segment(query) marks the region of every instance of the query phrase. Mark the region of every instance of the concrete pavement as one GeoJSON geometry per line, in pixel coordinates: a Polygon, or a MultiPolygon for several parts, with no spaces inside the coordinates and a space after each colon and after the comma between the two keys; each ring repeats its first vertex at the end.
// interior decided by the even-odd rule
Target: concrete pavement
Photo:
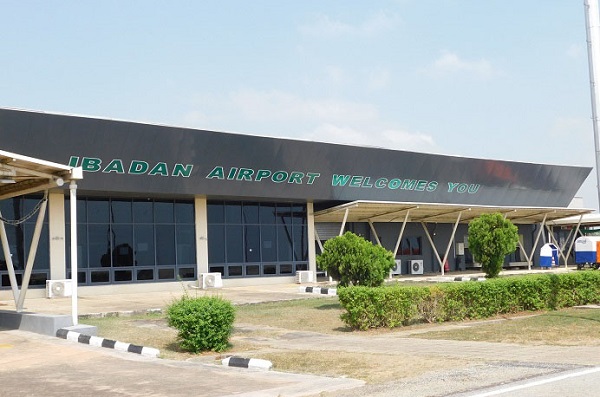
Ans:
{"type": "MultiPolygon", "coordinates": [[[[151,358],[87,346],[56,338],[19,331],[0,331],[0,395],[31,396],[73,396],[88,393],[101,396],[125,395],[132,396],[333,396],[439,396],[465,392],[499,384],[600,366],[600,347],[525,346],[512,344],[418,339],[418,330],[377,333],[354,333],[330,335],[292,330],[282,330],[273,336],[252,339],[248,341],[272,351],[300,351],[314,354],[341,355],[348,352],[394,358],[398,373],[398,381],[366,385],[360,380],[260,371],[218,366],[199,362],[182,362],[151,358]],[[431,368],[416,375],[404,376],[416,362],[424,360],[459,363],[453,368],[431,368]]],[[[100,315],[104,313],[122,313],[162,309],[185,292],[174,291],[87,296],[79,296],[80,315],[100,315]]],[[[301,293],[298,284],[234,287],[215,290],[188,290],[193,295],[219,295],[237,304],[305,298],[320,298],[319,295],[301,293]]],[[[71,303],[69,298],[52,299],[32,298],[24,303],[28,311],[70,315],[71,303]]],[[[419,279],[429,281],[443,281],[440,276],[425,275],[419,279]]],[[[9,310],[14,307],[10,301],[2,301],[1,309],[9,310]]],[[[243,332],[237,338],[246,338],[243,332]]]]}

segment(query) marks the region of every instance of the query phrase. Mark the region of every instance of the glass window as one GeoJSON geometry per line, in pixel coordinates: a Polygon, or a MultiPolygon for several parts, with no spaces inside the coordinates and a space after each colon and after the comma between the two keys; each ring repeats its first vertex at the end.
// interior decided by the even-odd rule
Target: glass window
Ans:
{"type": "Polygon", "coordinates": [[[163,280],[167,279],[171,280],[175,278],[175,269],[173,268],[159,268],[158,271],[158,276],[159,280],[163,280]]]}
{"type": "Polygon", "coordinates": [[[179,268],[178,273],[179,278],[182,279],[194,279],[195,277],[195,268],[191,267],[186,267],[184,268],[179,268]]]}
{"type": "Polygon", "coordinates": [[[241,204],[237,203],[225,203],[225,222],[231,224],[241,224],[242,220],[241,211],[241,204]]]}
{"type": "Polygon", "coordinates": [[[277,230],[275,225],[262,225],[260,231],[261,229],[261,240],[262,262],[273,262],[277,261],[277,230]]]}
{"type": "Polygon", "coordinates": [[[292,274],[293,272],[293,266],[290,264],[281,264],[280,267],[280,274],[292,274]]]}
{"type": "Polygon", "coordinates": [[[226,251],[227,249],[226,261],[229,263],[238,263],[243,262],[244,258],[244,249],[243,234],[243,230],[241,225],[226,225],[226,251]]]}
{"type": "Polygon", "coordinates": [[[161,202],[157,201],[154,203],[155,223],[174,223],[174,204],[171,202],[161,202]]]}
{"type": "Polygon", "coordinates": [[[140,266],[155,266],[155,255],[154,232],[154,225],[141,225],[134,225],[135,245],[134,256],[135,254],[135,265],[140,266]]]}
{"type": "Polygon", "coordinates": [[[152,269],[141,269],[137,270],[137,275],[136,279],[140,281],[144,281],[153,280],[154,278],[154,270],[152,269]]]}
{"type": "Polygon", "coordinates": [[[176,219],[175,217],[176,222],[180,224],[182,223],[193,224],[195,223],[194,212],[194,204],[190,203],[177,202],[175,205],[175,213],[176,219]]]}
{"type": "Polygon", "coordinates": [[[89,267],[111,267],[111,236],[110,227],[107,223],[103,225],[89,225],[88,227],[89,267]]]}
{"type": "Polygon", "coordinates": [[[121,267],[124,266],[134,266],[133,237],[133,225],[113,225],[112,228],[114,249],[113,247],[112,256],[113,266],[121,267]]]}
{"type": "Polygon", "coordinates": [[[110,276],[109,271],[91,271],[91,282],[94,283],[106,283],[110,282],[110,276]]]}
{"type": "Polygon", "coordinates": [[[225,221],[224,205],[220,202],[216,203],[208,203],[207,208],[207,215],[209,224],[220,223],[224,223],[225,221]]]}
{"type": "Polygon", "coordinates": [[[256,203],[244,203],[243,208],[243,223],[246,224],[258,224],[259,222],[259,205],[256,203]]]}
{"type": "Polygon", "coordinates": [[[132,223],[132,205],[130,200],[112,200],[110,205],[111,213],[111,223],[132,223]]]}
{"type": "Polygon", "coordinates": [[[219,274],[224,275],[224,266],[210,266],[209,269],[210,272],[221,273],[219,274]]]}
{"type": "Polygon", "coordinates": [[[154,223],[153,210],[153,202],[148,200],[134,200],[132,204],[133,208],[134,221],[137,223],[154,223]]]}
{"type": "Polygon", "coordinates": [[[114,273],[114,277],[116,282],[123,282],[132,281],[132,271],[130,270],[115,270],[114,273]]]}
{"type": "Polygon", "coordinates": [[[195,240],[195,233],[193,225],[177,225],[176,227],[177,235],[176,233],[177,243],[177,264],[192,264],[196,263],[195,240]]]}
{"type": "Polygon", "coordinates": [[[278,248],[278,256],[280,261],[292,261],[292,245],[293,243],[291,227],[283,226],[277,226],[278,248]]]}
{"type": "Polygon", "coordinates": [[[249,276],[259,276],[260,274],[260,266],[258,265],[247,265],[246,268],[246,275],[249,276]]]}
{"type": "Polygon", "coordinates": [[[109,212],[109,201],[105,199],[89,199],[87,202],[87,206],[88,216],[87,218],[89,223],[107,223],[110,221],[109,212]]]}
{"type": "Polygon", "coordinates": [[[221,225],[208,225],[208,249],[209,263],[225,263],[225,226],[221,225]]]}
{"type": "Polygon", "coordinates": [[[308,260],[308,254],[307,235],[305,231],[305,226],[294,226],[293,228],[294,236],[293,234],[294,243],[293,241],[294,253],[294,259],[297,261],[304,261],[308,260]]]}
{"type": "Polygon", "coordinates": [[[187,223],[194,224],[194,203],[175,203],[175,222],[180,223],[187,223]]]}
{"type": "Polygon", "coordinates": [[[273,264],[265,264],[263,267],[263,274],[266,275],[276,275],[277,273],[277,265],[273,264]]]}
{"type": "Polygon", "coordinates": [[[243,268],[241,265],[237,265],[231,266],[232,265],[228,266],[228,275],[231,277],[239,277],[243,276],[243,268]]]}
{"type": "Polygon", "coordinates": [[[262,225],[267,224],[272,224],[276,223],[276,204],[262,203],[260,205],[260,222],[262,225]]]}
{"type": "Polygon", "coordinates": [[[261,262],[260,253],[260,230],[259,226],[245,226],[244,230],[245,250],[245,262],[261,262]]]}
{"type": "Polygon", "coordinates": [[[174,225],[156,225],[156,256],[158,265],[173,265],[176,263],[175,248],[175,229],[174,225]]]}

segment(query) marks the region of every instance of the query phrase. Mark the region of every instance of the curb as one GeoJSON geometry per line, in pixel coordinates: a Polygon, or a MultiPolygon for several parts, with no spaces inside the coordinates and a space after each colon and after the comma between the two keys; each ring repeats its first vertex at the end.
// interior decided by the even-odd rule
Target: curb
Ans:
{"type": "Polygon", "coordinates": [[[60,338],[97,347],[102,347],[114,349],[119,351],[135,353],[143,356],[156,358],[160,353],[158,349],[140,346],[122,342],[107,339],[95,336],[87,335],[64,329],[58,329],[55,335],[60,338]]]}
{"type": "Polygon", "coordinates": [[[116,317],[128,317],[136,315],[150,314],[155,313],[162,313],[164,309],[158,308],[153,308],[155,309],[137,310],[122,311],[102,312],[81,314],[77,317],[80,319],[93,318],[116,317]]]}
{"type": "Polygon", "coordinates": [[[309,287],[300,287],[300,292],[311,293],[317,294],[334,296],[337,295],[337,289],[333,288],[310,287],[309,287]]]}
{"type": "Polygon", "coordinates": [[[477,277],[461,276],[457,276],[459,277],[454,277],[453,281],[486,281],[486,278],[484,277],[477,277]]]}
{"type": "Polygon", "coordinates": [[[261,359],[247,358],[232,356],[222,360],[222,364],[225,366],[234,367],[265,370],[270,370],[272,367],[272,363],[269,361],[261,359]]]}

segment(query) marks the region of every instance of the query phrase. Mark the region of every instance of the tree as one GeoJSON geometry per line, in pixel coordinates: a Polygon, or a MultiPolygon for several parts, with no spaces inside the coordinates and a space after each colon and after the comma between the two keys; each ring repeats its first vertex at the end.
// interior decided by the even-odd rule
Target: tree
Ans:
{"type": "Polygon", "coordinates": [[[505,256],[510,253],[515,251],[518,241],[518,228],[511,221],[506,219],[499,213],[484,214],[469,223],[468,232],[469,250],[473,253],[474,259],[481,263],[487,278],[497,277],[503,265],[505,256]]]}
{"type": "Polygon", "coordinates": [[[338,280],[340,286],[359,285],[373,287],[382,285],[385,279],[395,264],[394,257],[392,253],[381,246],[375,245],[361,237],[351,232],[347,232],[343,235],[327,240],[324,246],[324,252],[317,257],[317,263],[322,270],[326,270],[333,279],[338,280]]]}

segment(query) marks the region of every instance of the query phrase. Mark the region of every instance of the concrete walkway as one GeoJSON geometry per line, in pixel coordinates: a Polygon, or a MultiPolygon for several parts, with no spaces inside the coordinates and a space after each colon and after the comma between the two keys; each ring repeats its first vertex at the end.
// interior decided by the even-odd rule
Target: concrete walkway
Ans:
{"type": "MultiPolygon", "coordinates": [[[[198,362],[180,362],[150,358],[83,345],[60,339],[19,331],[0,331],[0,394],[61,396],[88,394],[103,396],[121,395],[138,396],[345,396],[407,396],[416,397],[450,395],[489,386],[592,366],[600,366],[600,346],[524,346],[515,344],[418,339],[417,331],[402,331],[375,333],[324,334],[291,330],[281,330],[266,337],[248,337],[252,345],[261,345],[267,350],[292,351],[341,356],[345,353],[391,357],[398,374],[398,381],[367,385],[358,380],[230,368],[198,362]],[[419,374],[406,376],[412,366],[424,361],[454,363],[452,368],[430,366],[419,374]],[[27,381],[24,394],[23,380],[26,376],[27,381]]],[[[184,294],[180,291],[83,296],[79,300],[79,314],[84,315],[161,309],[184,294]]],[[[322,297],[301,292],[298,284],[232,287],[215,290],[194,290],[187,293],[201,295],[218,295],[237,304],[322,297]]],[[[52,299],[32,298],[25,301],[27,311],[54,314],[70,314],[71,302],[69,298],[52,299]]],[[[400,282],[418,279],[431,282],[447,281],[456,276],[480,277],[481,273],[466,273],[462,272],[445,276],[402,277],[400,282]]],[[[11,310],[15,305],[10,301],[0,301],[0,309],[11,310]]],[[[245,335],[241,333],[237,338],[244,339],[245,335]]],[[[564,272],[562,268],[551,272],[564,272]]]]}

